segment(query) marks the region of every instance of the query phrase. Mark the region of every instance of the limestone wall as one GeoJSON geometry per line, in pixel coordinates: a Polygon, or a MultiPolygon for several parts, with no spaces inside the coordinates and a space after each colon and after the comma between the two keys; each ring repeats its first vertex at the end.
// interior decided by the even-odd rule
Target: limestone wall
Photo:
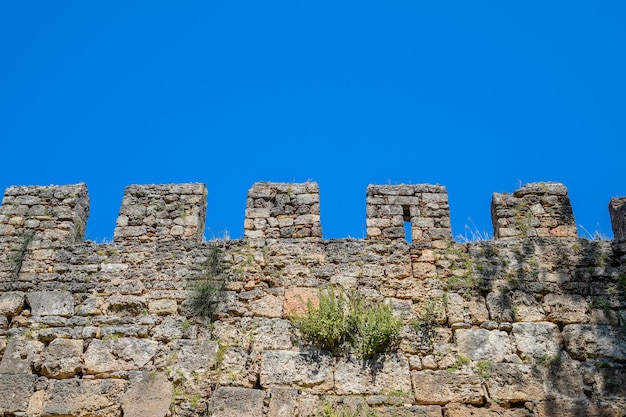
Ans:
{"type": "Polygon", "coordinates": [[[322,240],[319,219],[319,189],[315,183],[293,184],[257,183],[251,188],[246,209],[245,237],[241,240],[202,242],[206,200],[203,184],[128,186],[121,207],[113,244],[98,244],[81,240],[89,209],[86,185],[8,188],[0,208],[0,416],[329,416],[352,410],[354,416],[626,416],[626,277],[623,208],[618,198],[610,203],[615,241],[578,239],[566,188],[559,183],[529,184],[511,195],[495,194],[492,205],[496,240],[461,243],[451,240],[447,194],[443,186],[369,186],[366,195],[368,238],[322,240]],[[320,289],[332,284],[359,293],[366,301],[389,303],[404,325],[397,348],[376,358],[363,360],[348,352],[327,352],[305,343],[288,319],[308,299],[315,301],[320,289]],[[214,272],[217,253],[224,284],[212,321],[198,316],[193,307],[194,285],[214,272]],[[411,244],[398,228],[411,221],[411,244]]]}

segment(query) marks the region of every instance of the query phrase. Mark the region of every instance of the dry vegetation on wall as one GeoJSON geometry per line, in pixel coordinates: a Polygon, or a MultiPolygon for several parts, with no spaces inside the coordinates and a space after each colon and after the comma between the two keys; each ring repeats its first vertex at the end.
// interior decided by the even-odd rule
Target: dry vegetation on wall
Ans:
{"type": "Polygon", "coordinates": [[[613,199],[610,204],[615,240],[579,238],[565,186],[553,183],[532,183],[510,194],[495,194],[492,203],[494,238],[461,243],[452,240],[446,189],[431,185],[370,186],[366,191],[366,239],[321,239],[318,184],[257,183],[248,194],[243,240],[203,241],[206,190],[203,184],[128,186],[123,200],[113,242],[99,245],[82,239],[89,209],[86,185],[7,188],[0,210],[0,416],[189,417],[196,416],[237,417],[527,417],[574,416],[625,417],[626,406],[626,199],[613,199]],[[410,244],[405,235],[404,222],[411,223],[410,244]]]}

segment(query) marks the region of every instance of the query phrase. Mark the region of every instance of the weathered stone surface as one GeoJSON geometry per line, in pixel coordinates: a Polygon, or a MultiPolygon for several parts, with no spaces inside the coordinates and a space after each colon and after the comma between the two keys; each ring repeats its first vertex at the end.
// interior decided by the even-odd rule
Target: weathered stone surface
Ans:
{"type": "Polygon", "coordinates": [[[136,369],[140,369],[150,361],[158,349],[158,343],[147,339],[127,338],[102,340],[96,339],[92,340],[84,355],[84,372],[88,374],[108,373],[119,371],[126,371],[136,369]]]}
{"type": "Polygon", "coordinates": [[[44,351],[41,367],[41,372],[45,377],[59,379],[70,378],[80,372],[82,366],[83,340],[61,339],[55,339],[48,345],[44,351]]]}
{"type": "Polygon", "coordinates": [[[30,398],[34,391],[36,375],[26,374],[8,374],[0,373],[0,415],[13,415],[14,413],[21,412],[23,413],[27,411],[30,398]]]}
{"type": "Polygon", "coordinates": [[[514,323],[511,333],[513,341],[519,355],[522,359],[529,358],[539,359],[543,357],[557,355],[562,347],[562,338],[557,325],[549,322],[543,322],[539,323],[514,323]]]}
{"type": "Polygon", "coordinates": [[[16,291],[11,291],[0,295],[0,315],[11,317],[18,315],[21,311],[23,307],[24,303],[24,293],[16,291]]]}
{"type": "Polygon", "coordinates": [[[150,314],[165,315],[171,315],[177,313],[178,306],[176,300],[168,299],[159,299],[157,300],[151,300],[148,304],[148,310],[150,314]]]}
{"type": "Polygon", "coordinates": [[[274,318],[279,318],[283,316],[283,299],[280,298],[271,294],[269,294],[259,299],[252,301],[250,304],[250,308],[255,316],[274,318]]]}
{"type": "Polygon", "coordinates": [[[333,358],[327,352],[312,350],[310,351],[263,351],[261,359],[260,380],[261,386],[266,389],[276,387],[306,387],[315,391],[325,391],[330,389],[334,386],[333,369],[333,358]]]}
{"type": "Polygon", "coordinates": [[[609,205],[609,210],[611,221],[613,233],[616,240],[626,240],[626,197],[621,197],[619,198],[611,198],[609,205]]]}
{"type": "Polygon", "coordinates": [[[558,398],[559,399],[548,399],[537,403],[533,410],[536,417],[551,417],[555,416],[564,417],[596,416],[605,417],[620,417],[624,416],[624,403],[612,404],[605,402],[595,402],[584,399],[575,400],[558,398]]]}
{"type": "Polygon", "coordinates": [[[76,309],[76,313],[80,315],[89,316],[98,315],[102,314],[101,306],[102,304],[102,298],[100,297],[91,296],[86,298],[76,309]]]}
{"type": "Polygon", "coordinates": [[[169,412],[173,389],[171,383],[167,378],[164,373],[158,372],[135,371],[130,373],[129,382],[129,387],[123,395],[121,401],[122,408],[124,417],[165,417],[169,412]]]}
{"type": "Polygon", "coordinates": [[[172,346],[172,354],[168,361],[174,371],[180,370],[189,372],[193,371],[198,372],[205,372],[215,367],[216,363],[216,357],[219,347],[217,342],[210,340],[176,340],[172,346]]]}
{"type": "Polygon", "coordinates": [[[411,391],[409,363],[404,356],[396,354],[388,354],[380,357],[375,360],[362,361],[354,357],[340,358],[337,362],[335,369],[335,392],[340,395],[361,394],[373,394],[388,391],[403,392],[407,392],[411,391]]]}
{"type": "Polygon", "coordinates": [[[589,358],[610,358],[616,360],[622,361],[626,360],[626,329],[604,325],[571,324],[564,327],[563,334],[565,348],[573,358],[580,360],[585,360],[589,358]]]}
{"type": "Polygon", "coordinates": [[[513,321],[513,303],[509,294],[494,291],[489,293],[486,298],[486,305],[489,312],[490,319],[499,322],[508,322],[513,321]]]}
{"type": "Polygon", "coordinates": [[[528,409],[520,408],[511,409],[502,407],[495,403],[489,404],[489,407],[479,407],[456,403],[446,404],[444,411],[445,417],[526,417],[530,417],[532,414],[528,409]]]}
{"type": "Polygon", "coordinates": [[[487,308],[485,299],[481,296],[476,296],[469,300],[468,304],[468,308],[472,324],[481,324],[489,320],[489,312],[487,308]]]}
{"type": "Polygon", "coordinates": [[[71,293],[67,291],[35,291],[26,293],[26,299],[31,308],[31,314],[34,316],[39,316],[56,315],[64,317],[68,317],[74,314],[74,301],[71,293]]]}
{"type": "Polygon", "coordinates": [[[540,400],[545,397],[543,385],[543,375],[540,370],[530,365],[503,363],[491,364],[490,371],[490,377],[486,382],[490,397],[506,402],[515,403],[540,400]]]}
{"type": "Polygon", "coordinates": [[[17,336],[9,339],[0,364],[0,373],[9,374],[29,374],[39,367],[41,362],[41,354],[44,348],[44,344],[38,341],[30,340],[17,336]]]}
{"type": "Polygon", "coordinates": [[[67,380],[51,380],[42,402],[41,416],[111,417],[121,417],[121,398],[126,386],[127,382],[118,379],[85,380],[73,379],[67,380]]]}
{"type": "Polygon", "coordinates": [[[257,382],[259,371],[259,363],[258,352],[251,352],[247,349],[239,348],[227,348],[224,352],[220,367],[221,371],[219,375],[218,381],[221,385],[238,386],[248,388],[253,388],[257,382]]]}
{"type": "Polygon", "coordinates": [[[411,376],[417,404],[446,404],[451,402],[455,402],[481,405],[484,401],[483,393],[480,381],[477,376],[453,373],[446,370],[436,371],[426,370],[428,371],[412,371],[411,376]]]}
{"type": "Polygon", "coordinates": [[[121,316],[136,316],[142,314],[147,308],[145,297],[132,295],[112,295],[104,307],[109,313],[109,314],[121,316]]]}
{"type": "Polygon", "coordinates": [[[446,311],[447,318],[449,324],[464,322],[465,318],[464,300],[460,295],[455,293],[452,293],[447,296],[446,311]]]}
{"type": "Polygon", "coordinates": [[[299,396],[298,389],[284,388],[271,388],[268,393],[270,399],[267,417],[293,417],[296,413],[299,396]]]}
{"type": "Polygon", "coordinates": [[[183,317],[178,317],[166,316],[160,325],[154,326],[150,332],[151,337],[155,340],[162,341],[168,341],[183,338],[183,325],[184,321],[185,321],[183,317]]]}
{"type": "Polygon", "coordinates": [[[543,368],[544,376],[544,390],[547,399],[567,399],[571,401],[577,401],[586,400],[585,389],[586,388],[581,367],[580,362],[573,360],[565,353],[557,357],[552,355],[552,360],[547,363],[543,368]]]}
{"type": "Polygon", "coordinates": [[[499,362],[503,361],[505,357],[511,353],[511,348],[508,333],[496,330],[491,331],[483,329],[460,329],[455,332],[459,355],[466,356],[475,361],[483,360],[488,361],[499,362]]]}
{"type": "Polygon", "coordinates": [[[126,188],[114,234],[115,242],[164,242],[176,240],[189,240],[199,242],[203,233],[206,210],[206,185],[190,183],[188,184],[166,185],[161,184],[153,185],[131,185],[126,188]]]}
{"type": "Polygon", "coordinates": [[[544,310],[546,311],[548,320],[560,324],[583,323],[587,323],[589,320],[589,313],[590,307],[585,298],[580,295],[574,294],[561,295],[555,294],[547,294],[544,298],[544,310]]]}
{"type": "Polygon", "coordinates": [[[209,404],[210,415],[214,417],[257,417],[263,415],[263,409],[265,396],[265,392],[261,390],[233,387],[219,387],[211,397],[209,404]]]}
{"type": "Polygon", "coordinates": [[[522,322],[545,321],[546,315],[542,306],[535,298],[533,294],[525,291],[514,291],[512,299],[512,306],[514,318],[517,321],[522,322]]]}
{"type": "Polygon", "coordinates": [[[620,399],[622,402],[626,402],[626,384],[623,382],[626,381],[626,367],[618,365],[600,367],[600,372],[594,375],[594,389],[597,397],[604,400],[613,399],[620,399]]]}
{"type": "Polygon", "coordinates": [[[373,414],[377,417],[442,417],[442,410],[440,406],[435,405],[431,406],[425,405],[402,405],[404,406],[391,407],[387,406],[379,407],[372,407],[373,414]]]}
{"type": "Polygon", "coordinates": [[[253,348],[257,350],[289,350],[298,342],[295,333],[294,328],[288,320],[280,319],[259,319],[253,323],[254,328],[252,342],[253,348]]]}

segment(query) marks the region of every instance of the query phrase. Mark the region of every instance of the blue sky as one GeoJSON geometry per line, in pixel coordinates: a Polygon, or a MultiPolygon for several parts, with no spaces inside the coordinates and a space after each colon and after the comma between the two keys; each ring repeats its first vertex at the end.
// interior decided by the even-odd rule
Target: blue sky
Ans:
{"type": "Polygon", "coordinates": [[[322,230],[325,238],[365,236],[365,191],[368,184],[444,184],[449,192],[453,235],[463,234],[465,226],[491,234],[490,203],[493,192],[511,192],[529,181],[559,181],[568,187],[577,224],[612,238],[607,206],[611,197],[626,196],[624,161],[626,140],[626,2],[540,1],[510,2],[426,1],[194,1],[174,2],[152,1],[17,1],[0,3],[0,191],[11,185],[87,184],[92,206],[85,238],[99,241],[111,239],[125,186],[132,184],[203,182],[208,187],[207,237],[242,237],[247,190],[257,181],[295,182],[314,181],[320,183],[322,230]]]}

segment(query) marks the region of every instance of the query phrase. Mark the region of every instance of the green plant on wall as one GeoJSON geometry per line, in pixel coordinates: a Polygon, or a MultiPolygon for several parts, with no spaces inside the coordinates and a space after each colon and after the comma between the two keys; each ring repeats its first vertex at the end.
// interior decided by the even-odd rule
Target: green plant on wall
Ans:
{"type": "Polygon", "coordinates": [[[434,344],[435,330],[439,326],[438,317],[445,305],[445,298],[441,299],[438,298],[434,299],[428,299],[422,302],[420,310],[416,318],[411,321],[410,324],[421,340],[425,342],[429,351],[432,350],[434,344]]]}
{"type": "Polygon", "coordinates": [[[528,202],[524,200],[520,200],[519,206],[517,208],[515,214],[515,228],[521,232],[525,236],[530,228],[532,220],[532,213],[528,207],[528,202]]]}
{"type": "Polygon", "coordinates": [[[473,273],[473,263],[470,254],[455,245],[450,245],[444,252],[446,258],[450,263],[450,275],[443,280],[444,286],[444,290],[449,291],[461,291],[461,293],[468,293],[476,289],[478,285],[478,282],[473,273]]]}
{"type": "Polygon", "coordinates": [[[332,286],[324,290],[319,292],[319,305],[315,306],[311,300],[308,300],[306,306],[306,312],[302,315],[295,314],[290,317],[291,322],[302,334],[304,338],[324,350],[335,351],[344,345],[348,336],[350,327],[348,313],[348,304],[346,299],[342,290],[336,291],[332,286]]]}
{"type": "Polygon", "coordinates": [[[212,245],[209,250],[208,256],[203,266],[203,271],[200,276],[192,281],[192,294],[190,298],[190,306],[193,314],[199,317],[211,319],[220,301],[223,297],[225,286],[224,270],[222,258],[222,250],[216,245],[212,245]]]}
{"type": "Polygon", "coordinates": [[[17,252],[14,258],[15,265],[14,266],[14,272],[16,279],[19,274],[22,268],[23,263],[29,246],[34,236],[34,231],[30,230],[24,233],[24,239],[17,252]]]}
{"type": "Polygon", "coordinates": [[[303,338],[310,343],[322,349],[337,353],[342,350],[353,353],[361,359],[371,359],[393,348],[399,336],[402,324],[400,318],[394,316],[391,306],[385,303],[366,304],[357,293],[346,294],[341,288],[331,286],[319,292],[319,306],[314,305],[310,299],[306,305],[306,312],[301,315],[295,314],[290,317],[291,322],[301,333],[303,338]]]}
{"type": "Polygon", "coordinates": [[[354,327],[356,330],[352,342],[354,346],[355,352],[360,358],[373,358],[383,353],[395,344],[399,335],[401,326],[401,320],[394,316],[392,308],[388,303],[379,303],[368,307],[354,310],[352,319],[355,323],[354,327]]]}

